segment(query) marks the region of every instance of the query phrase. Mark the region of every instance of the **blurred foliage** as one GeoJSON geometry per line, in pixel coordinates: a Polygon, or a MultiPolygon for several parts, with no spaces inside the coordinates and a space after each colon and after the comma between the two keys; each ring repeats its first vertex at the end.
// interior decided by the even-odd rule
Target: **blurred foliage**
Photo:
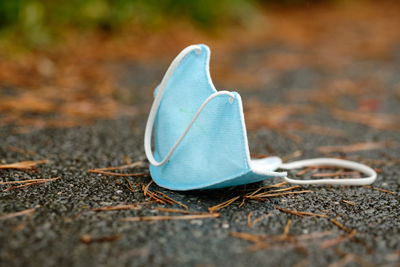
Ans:
{"type": "Polygon", "coordinates": [[[50,43],[62,35],[62,30],[67,28],[104,30],[108,32],[115,31],[129,22],[145,27],[160,27],[172,20],[185,19],[205,29],[215,25],[222,25],[230,22],[243,23],[249,15],[256,12],[254,0],[201,0],[197,1],[175,0],[5,0],[0,2],[0,36],[32,46],[40,46],[50,43]]]}
{"type": "Polygon", "coordinates": [[[0,0],[0,41],[6,41],[19,44],[25,47],[39,47],[51,43],[57,39],[62,39],[63,32],[69,29],[87,29],[114,32],[130,23],[146,28],[162,27],[175,20],[186,20],[206,30],[211,30],[233,24],[248,24],[259,12],[258,7],[267,4],[293,5],[316,3],[323,0],[198,0],[194,1],[184,0],[0,0]]]}

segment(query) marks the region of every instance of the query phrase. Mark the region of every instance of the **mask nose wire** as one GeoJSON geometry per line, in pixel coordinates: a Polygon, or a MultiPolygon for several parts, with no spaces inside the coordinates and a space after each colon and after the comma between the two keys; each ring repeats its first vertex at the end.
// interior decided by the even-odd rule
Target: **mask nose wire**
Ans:
{"type": "Polygon", "coordinates": [[[285,176],[284,180],[290,183],[297,184],[319,184],[342,185],[367,185],[371,184],[376,180],[377,174],[375,170],[363,164],[351,161],[341,159],[327,158],[317,158],[311,159],[301,160],[283,164],[279,167],[285,170],[296,169],[305,167],[310,166],[329,166],[350,169],[364,173],[368,177],[358,178],[334,179],[322,179],[302,180],[292,179],[285,176]]]}
{"type": "Polygon", "coordinates": [[[229,103],[232,103],[235,96],[232,92],[226,91],[219,91],[212,94],[204,101],[182,134],[178,139],[164,158],[163,160],[159,161],[155,160],[152,150],[151,146],[152,132],[156,115],[161,101],[162,96],[170,78],[176,68],[186,55],[193,51],[198,55],[201,53],[201,47],[197,45],[192,45],[181,51],[181,52],[172,62],[169,67],[160,84],[151,108],[149,116],[147,122],[145,130],[144,143],[145,152],[148,159],[150,163],[154,166],[160,166],[166,163],[192,126],[202,111],[209,102],[214,98],[221,95],[225,95],[229,96],[229,103]]]}

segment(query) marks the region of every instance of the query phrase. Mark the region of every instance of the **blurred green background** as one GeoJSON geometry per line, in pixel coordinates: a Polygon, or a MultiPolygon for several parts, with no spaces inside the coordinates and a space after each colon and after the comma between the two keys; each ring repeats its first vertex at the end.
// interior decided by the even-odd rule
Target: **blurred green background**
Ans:
{"type": "Polygon", "coordinates": [[[49,45],[62,38],[64,34],[70,30],[93,30],[113,33],[129,25],[133,25],[145,28],[161,28],[166,26],[170,21],[185,20],[207,31],[211,31],[229,25],[241,25],[246,24],[259,14],[261,7],[271,4],[290,5],[308,4],[318,2],[314,0],[234,0],[201,0],[197,1],[175,0],[2,0],[0,4],[0,42],[11,42],[15,45],[21,45],[28,48],[35,48],[49,45]]]}

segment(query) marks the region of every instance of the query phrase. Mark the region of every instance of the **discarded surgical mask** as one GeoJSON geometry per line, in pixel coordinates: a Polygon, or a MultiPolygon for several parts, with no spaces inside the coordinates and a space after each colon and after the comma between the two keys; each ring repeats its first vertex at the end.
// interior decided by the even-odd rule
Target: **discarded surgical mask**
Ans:
{"type": "Polygon", "coordinates": [[[150,164],[150,172],[153,179],[159,186],[174,190],[210,189],[247,184],[257,182],[274,177],[281,177],[289,183],[302,184],[323,184],[364,185],[373,183],[377,176],[375,171],[366,165],[346,160],[327,158],[320,158],[304,160],[288,163],[283,163],[279,157],[269,157],[261,159],[251,159],[249,149],[241,97],[237,92],[217,91],[210,78],[209,67],[210,51],[206,45],[191,45],[183,50],[172,62],[161,82],[154,93],[154,101],[148,119],[145,131],[145,151],[150,164]],[[362,178],[340,179],[298,180],[288,178],[286,172],[276,172],[277,168],[285,170],[320,165],[351,169],[364,173],[367,177],[362,178]],[[152,141],[154,141],[154,156],[152,149],[152,141]],[[154,127],[154,140],[151,139],[154,127]]]}

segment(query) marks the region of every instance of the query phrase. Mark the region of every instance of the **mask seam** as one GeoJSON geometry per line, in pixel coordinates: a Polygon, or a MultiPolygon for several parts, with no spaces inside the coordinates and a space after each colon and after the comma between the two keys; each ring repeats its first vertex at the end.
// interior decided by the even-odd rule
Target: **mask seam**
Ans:
{"type": "MultiPolygon", "coordinates": [[[[237,102],[236,106],[240,121],[241,138],[241,142],[242,146],[241,145],[242,154],[242,158],[244,165],[247,170],[245,171],[249,171],[251,169],[249,164],[249,160],[247,155],[247,151],[245,147],[246,145],[248,146],[244,140],[245,137],[244,134],[245,129],[243,128],[244,120],[242,120],[241,111],[242,111],[239,106],[241,102],[241,100],[239,104],[239,100],[237,98],[237,102]]],[[[208,48],[204,48],[207,52],[207,57],[204,63],[203,69],[205,70],[204,75],[206,79],[212,90],[213,91],[218,91],[212,81],[211,74],[209,69],[210,63],[210,55],[211,53],[208,48]]],[[[247,139],[247,134],[246,137],[247,139]]]]}
{"type": "MultiPolygon", "coordinates": [[[[246,141],[245,143],[243,134],[245,130],[243,127],[244,121],[242,121],[241,116],[240,114],[241,110],[239,106],[239,101],[237,98],[237,103],[236,108],[239,113],[240,122],[241,138],[243,157],[243,161],[245,165],[245,167],[249,170],[250,168],[247,156],[247,152],[245,147],[246,145],[246,141]]],[[[246,137],[247,139],[247,136],[246,137]]]]}

